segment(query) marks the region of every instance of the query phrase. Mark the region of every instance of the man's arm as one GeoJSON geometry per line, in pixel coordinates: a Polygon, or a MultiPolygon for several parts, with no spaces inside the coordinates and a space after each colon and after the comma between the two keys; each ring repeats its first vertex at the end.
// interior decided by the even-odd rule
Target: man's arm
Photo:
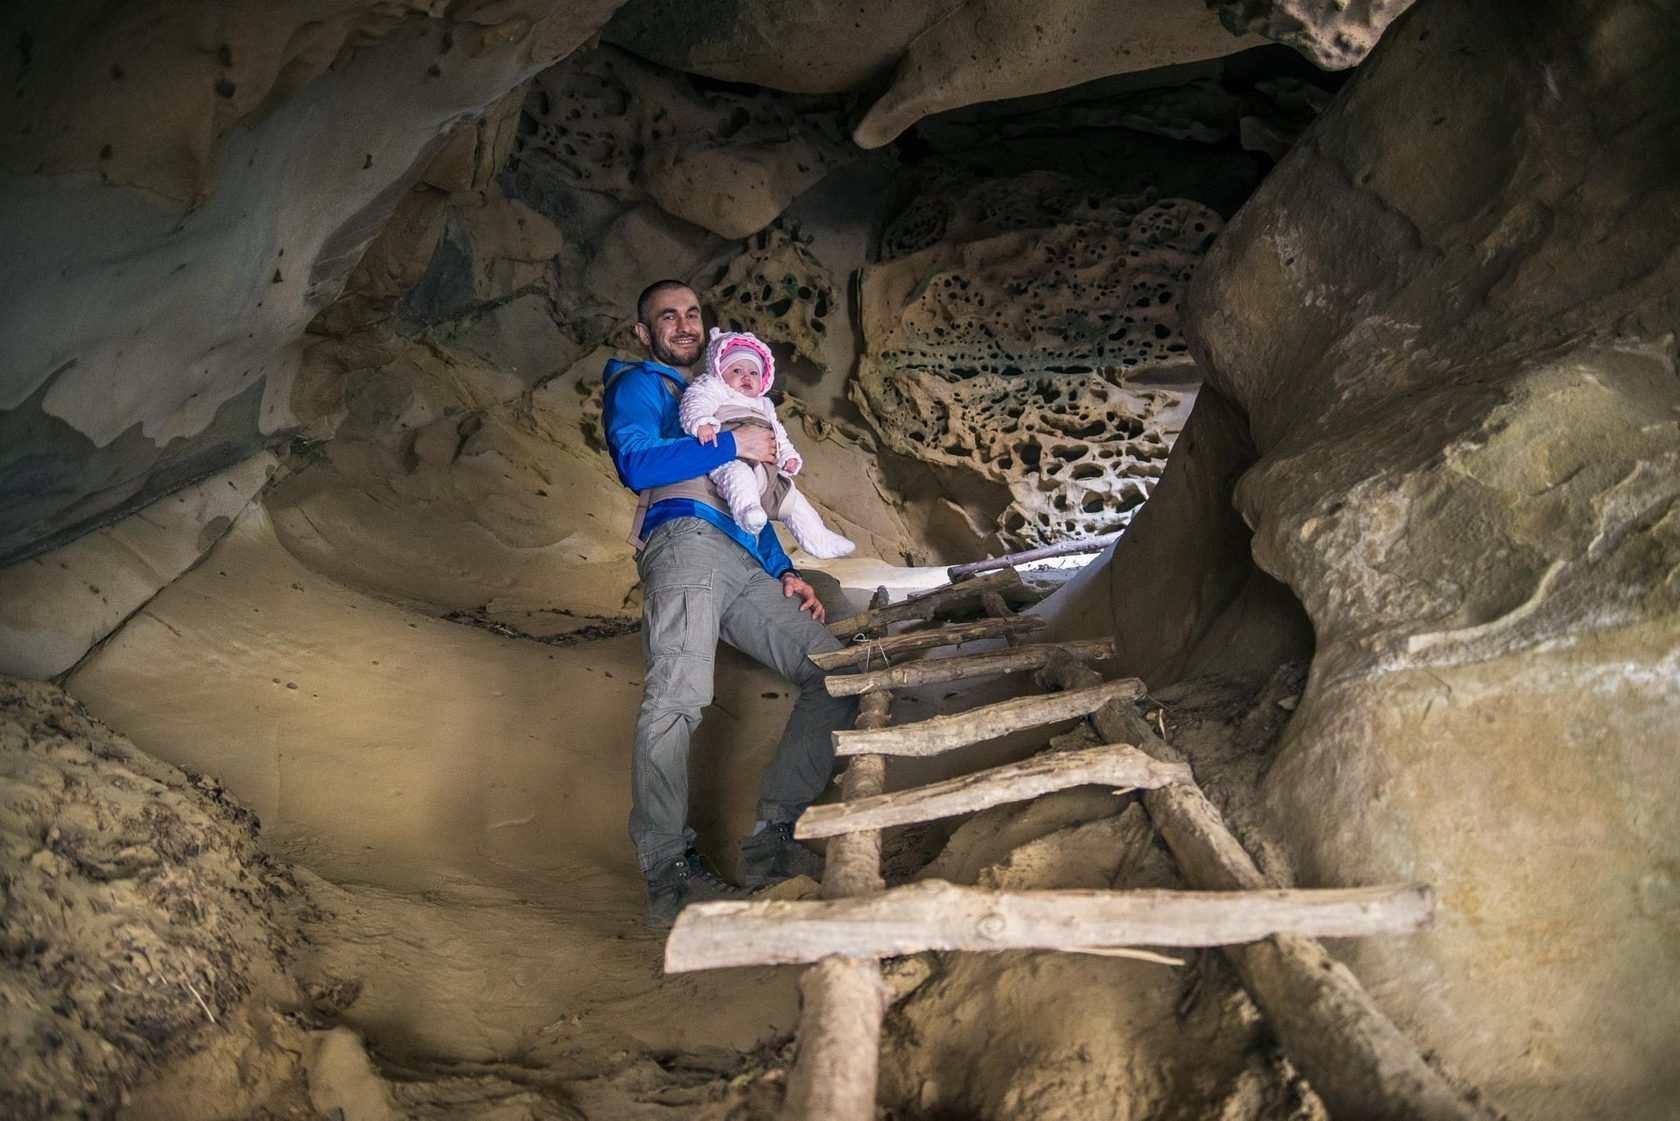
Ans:
{"type": "Polygon", "coordinates": [[[757,550],[765,571],[772,576],[779,577],[793,568],[792,562],[782,547],[771,523],[767,523],[760,532],[757,541],[757,550]]]}
{"type": "Polygon", "coordinates": [[[698,477],[738,457],[732,433],[720,433],[714,445],[704,445],[692,437],[665,438],[661,433],[661,420],[668,390],[661,383],[661,375],[631,371],[620,375],[606,387],[603,405],[603,424],[609,451],[620,480],[626,487],[638,491],[698,477]]]}

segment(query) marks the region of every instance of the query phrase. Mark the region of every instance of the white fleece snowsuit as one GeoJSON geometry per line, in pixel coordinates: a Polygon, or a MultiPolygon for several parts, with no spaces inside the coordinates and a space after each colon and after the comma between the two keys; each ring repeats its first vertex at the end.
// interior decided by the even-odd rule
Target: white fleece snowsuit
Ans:
{"type": "Polygon", "coordinates": [[[683,393],[678,411],[683,432],[694,436],[703,425],[722,433],[748,423],[771,429],[775,439],[776,472],[768,465],[737,459],[713,470],[709,475],[738,525],[756,535],[772,515],[788,527],[799,547],[812,556],[825,559],[849,555],[856,547],[851,541],[824,526],[820,515],[791,483],[803,464],[769,398],[738,393],[724,381],[716,359],[750,340],[759,356],[766,390],[773,379],[773,362],[766,347],[752,335],[713,331],[702,372],[683,393]]]}

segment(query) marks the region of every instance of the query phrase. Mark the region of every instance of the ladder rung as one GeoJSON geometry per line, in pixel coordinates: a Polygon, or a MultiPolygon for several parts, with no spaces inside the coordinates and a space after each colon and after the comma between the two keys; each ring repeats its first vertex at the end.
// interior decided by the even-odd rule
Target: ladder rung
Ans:
{"type": "Polygon", "coordinates": [[[903,654],[972,641],[1025,633],[1045,626],[1047,621],[1039,616],[1015,616],[1001,619],[984,619],[971,623],[927,629],[870,640],[833,651],[809,656],[811,661],[826,671],[856,665],[885,665],[893,658],[903,654]]]}
{"type": "Polygon", "coordinates": [[[1111,701],[1134,700],[1144,695],[1145,688],[1139,679],[1127,678],[1079,690],[1019,698],[906,725],[895,726],[873,731],[837,731],[831,734],[837,755],[876,754],[895,756],[929,756],[1027,729],[1045,726],[1085,716],[1111,701]]]}
{"type": "Polygon", "coordinates": [[[874,608],[827,624],[831,634],[843,638],[898,622],[931,618],[939,612],[967,602],[977,604],[984,593],[1020,588],[1022,583],[1019,573],[1013,568],[1006,569],[959,584],[947,584],[882,607],[874,608]]]}
{"type": "Polygon", "coordinates": [[[865,672],[831,674],[826,679],[826,688],[832,696],[852,696],[884,689],[944,683],[1041,668],[1060,652],[1081,660],[1101,660],[1115,653],[1114,639],[1089,639],[1057,644],[1041,644],[946,658],[924,659],[885,669],[865,672]]]}
{"type": "Polygon", "coordinates": [[[1078,786],[1097,785],[1128,789],[1155,788],[1169,783],[1194,781],[1188,765],[1158,761],[1129,745],[1111,745],[1044,754],[1022,761],[911,789],[838,803],[812,806],[798,820],[794,834],[800,838],[817,838],[941,819],[1078,786]]]}
{"type": "Polygon", "coordinates": [[[693,904],[682,911],[666,943],[665,968],[669,973],[728,967],[813,962],[831,955],[860,959],[900,956],[927,951],[1028,949],[1078,951],[1130,946],[1195,947],[1248,943],[1282,933],[1321,937],[1348,937],[1409,932],[1427,925],[1433,917],[1434,893],[1422,884],[1323,890],[1273,890],[1234,892],[1137,891],[996,891],[929,880],[862,897],[822,901],[712,901],[693,904]]]}

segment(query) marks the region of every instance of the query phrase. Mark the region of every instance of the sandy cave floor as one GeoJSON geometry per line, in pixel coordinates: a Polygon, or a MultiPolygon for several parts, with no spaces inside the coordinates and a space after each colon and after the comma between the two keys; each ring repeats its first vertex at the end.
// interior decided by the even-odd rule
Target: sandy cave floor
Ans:
{"type": "MultiPolygon", "coordinates": [[[[371,598],[305,569],[282,548],[264,516],[249,514],[199,567],[166,590],[74,675],[66,686],[92,713],[162,760],[217,778],[263,822],[263,844],[298,868],[318,908],[298,972],[344,1023],[365,1033],[378,1061],[396,1069],[511,1062],[587,1079],[646,1055],[748,1050],[792,1030],[797,970],[745,970],[666,977],[659,970],[663,937],[642,927],[643,890],[625,834],[629,731],[640,693],[640,636],[630,634],[568,647],[549,646],[433,619],[371,598]]],[[[695,744],[695,794],[701,843],[729,871],[736,837],[750,827],[757,774],[791,705],[785,683],[735,655],[721,657],[716,698],[695,744]]]]}
{"type": "MultiPolygon", "coordinates": [[[[281,861],[258,874],[269,894],[241,919],[250,970],[176,948],[167,969],[253,994],[243,1004],[217,1003],[233,1026],[199,1024],[167,985],[132,997],[187,1023],[161,1079],[137,1086],[122,1121],[315,1118],[342,1107],[349,1121],[750,1121],[775,1115],[796,1019],[796,968],[663,976],[663,936],[642,926],[643,889],[625,834],[629,732],[640,694],[640,637],[630,632],[561,646],[419,614],[317,574],[286,551],[263,510],[252,507],[200,565],[164,591],[73,675],[21,728],[44,805],[60,803],[55,768],[67,768],[64,791],[133,790],[158,781],[215,792],[189,828],[231,853],[258,846],[281,861]],[[78,767],[120,767],[126,749],[99,745],[120,738],[201,780],[142,759],[97,788],[72,773],[78,767]],[[256,834],[221,789],[262,820],[256,834]],[[258,985],[263,960],[285,974],[258,985]],[[89,725],[75,702],[121,735],[89,725]]],[[[1213,961],[1185,971],[1097,957],[1045,965],[1037,954],[998,954],[953,964],[925,955],[895,965],[895,1045],[883,1058],[884,1093],[931,1116],[1082,1117],[1119,1093],[1133,1116],[1287,1118],[1315,1115],[1233,980],[1213,961]],[[1039,1008],[1090,990],[1110,994],[1082,1021],[1039,1008]],[[1000,1031],[1017,1061],[994,1064],[1000,1031]]],[[[1126,800],[1100,789],[1073,791],[893,837],[887,872],[1027,888],[1176,886],[1163,850],[1126,800]]],[[[750,826],[757,776],[792,703],[785,683],[728,650],[720,654],[716,697],[694,746],[694,811],[703,846],[730,872],[738,836],[750,826]]],[[[1266,682],[1216,681],[1149,701],[1172,709],[1165,728],[1217,784],[1249,789],[1301,687],[1296,666],[1266,682]]],[[[82,914],[109,914],[102,831],[37,836],[25,821],[13,840],[41,859],[74,862],[82,914]]],[[[894,785],[928,781],[1042,748],[1048,730],[958,751],[938,769],[898,768],[894,785]]],[[[906,690],[894,703],[905,720],[1002,697],[1020,685],[1002,677],[961,690],[906,690]]],[[[124,894],[121,940],[90,943],[94,963],[132,981],[127,945],[147,935],[156,905],[124,894]]],[[[901,593],[938,575],[857,562],[836,574],[848,600],[891,578],[901,593]]],[[[157,832],[153,818],[120,810],[120,799],[97,811],[123,834],[157,832]]],[[[248,854],[203,888],[240,894],[246,871],[266,866],[248,854]]],[[[123,1039],[135,1021],[95,1000],[94,1020],[123,1039]]],[[[50,907],[71,886],[37,876],[31,905],[50,907]]],[[[37,1040],[28,1058],[49,1070],[57,1047],[37,1040]]],[[[814,890],[797,880],[780,895],[814,890]]]]}

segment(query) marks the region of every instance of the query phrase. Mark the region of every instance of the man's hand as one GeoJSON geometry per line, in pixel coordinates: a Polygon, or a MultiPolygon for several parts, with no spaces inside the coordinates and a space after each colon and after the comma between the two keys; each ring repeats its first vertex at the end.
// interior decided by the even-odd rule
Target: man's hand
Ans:
{"type": "Polygon", "coordinates": [[[814,620],[820,623],[825,621],[826,613],[815,592],[804,580],[790,572],[781,577],[785,596],[800,598],[799,611],[810,611],[814,620]]]}
{"type": "Polygon", "coordinates": [[[768,429],[754,425],[744,425],[734,430],[737,458],[757,462],[774,463],[776,454],[776,443],[774,433],[768,429]]]}
{"type": "Polygon", "coordinates": [[[713,425],[704,424],[697,427],[694,434],[702,445],[716,445],[717,430],[713,425]]]}

